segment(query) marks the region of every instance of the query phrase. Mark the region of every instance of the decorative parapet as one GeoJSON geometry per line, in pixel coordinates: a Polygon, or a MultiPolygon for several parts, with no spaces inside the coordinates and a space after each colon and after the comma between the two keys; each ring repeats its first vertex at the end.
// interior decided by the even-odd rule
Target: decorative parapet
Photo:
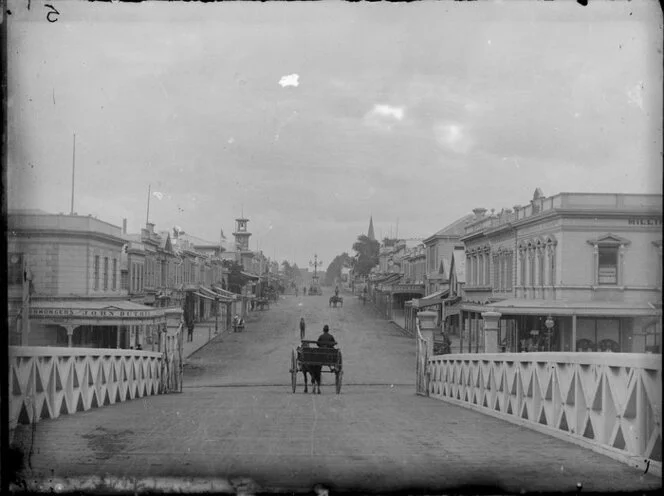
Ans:
{"type": "Polygon", "coordinates": [[[160,394],[167,391],[168,372],[164,366],[164,354],[139,350],[9,346],[9,405],[10,429],[14,429],[18,424],[36,423],[44,419],[54,419],[64,414],[71,414],[146,396],[160,394]]]}
{"type": "Polygon", "coordinates": [[[584,446],[619,460],[660,475],[662,462],[661,445],[662,364],[660,355],[616,353],[532,353],[502,354],[463,354],[435,356],[429,360],[429,395],[447,401],[474,409],[584,446]]]}

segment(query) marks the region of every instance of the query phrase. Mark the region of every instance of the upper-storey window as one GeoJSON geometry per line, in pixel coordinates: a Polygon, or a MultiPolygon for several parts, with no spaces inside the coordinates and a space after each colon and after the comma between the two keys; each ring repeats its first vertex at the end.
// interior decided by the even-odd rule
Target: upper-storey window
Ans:
{"type": "Polygon", "coordinates": [[[603,285],[613,285],[618,284],[618,246],[598,246],[598,284],[603,285]]]}
{"type": "Polygon", "coordinates": [[[94,290],[99,290],[100,276],[100,257],[99,255],[95,255],[94,259],[93,272],[93,276],[94,290]]]}
{"type": "Polygon", "coordinates": [[[24,270],[23,262],[24,256],[22,253],[8,253],[8,262],[9,260],[8,269],[8,284],[13,285],[11,284],[19,285],[23,284],[23,280],[24,276],[23,272],[24,270]]]}
{"type": "Polygon", "coordinates": [[[103,278],[103,288],[105,291],[108,290],[109,278],[109,259],[108,257],[104,257],[103,278]]]}
{"type": "Polygon", "coordinates": [[[621,285],[623,280],[622,267],[625,248],[630,244],[630,241],[614,234],[609,233],[587,242],[593,246],[593,267],[594,271],[593,280],[593,284],[598,285],[621,285]]]}

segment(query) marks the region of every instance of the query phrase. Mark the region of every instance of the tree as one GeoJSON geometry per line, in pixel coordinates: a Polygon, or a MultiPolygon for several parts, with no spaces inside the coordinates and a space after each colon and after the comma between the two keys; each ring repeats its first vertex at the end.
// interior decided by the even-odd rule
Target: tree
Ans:
{"type": "Polygon", "coordinates": [[[242,265],[235,261],[224,261],[224,265],[229,269],[228,280],[228,290],[237,294],[241,294],[241,288],[251,280],[241,273],[244,269],[242,265]]]}
{"type": "Polygon", "coordinates": [[[334,285],[336,279],[341,277],[341,269],[345,266],[352,266],[353,259],[345,252],[340,255],[337,255],[329,265],[325,273],[324,284],[330,286],[334,285]]]}
{"type": "Polygon", "coordinates": [[[355,274],[363,276],[367,276],[372,268],[378,265],[379,257],[378,259],[380,246],[377,240],[372,240],[365,235],[360,235],[357,240],[353,245],[353,249],[357,254],[354,270],[355,274]]]}

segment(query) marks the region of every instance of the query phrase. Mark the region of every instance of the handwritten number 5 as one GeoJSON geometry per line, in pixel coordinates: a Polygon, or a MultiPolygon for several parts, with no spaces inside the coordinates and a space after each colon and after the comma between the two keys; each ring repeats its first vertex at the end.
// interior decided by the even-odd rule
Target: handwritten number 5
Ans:
{"type": "Polygon", "coordinates": [[[57,17],[60,13],[53,6],[49,4],[45,4],[45,7],[52,9],[52,10],[47,13],[46,16],[47,20],[52,23],[56,22],[58,19],[57,17]]]}

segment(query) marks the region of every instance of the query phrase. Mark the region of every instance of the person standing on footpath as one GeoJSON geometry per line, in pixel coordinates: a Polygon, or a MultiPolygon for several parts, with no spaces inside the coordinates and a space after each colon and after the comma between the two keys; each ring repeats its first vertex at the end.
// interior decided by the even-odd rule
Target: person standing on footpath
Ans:
{"type": "Polygon", "coordinates": [[[300,336],[301,340],[304,340],[305,336],[305,332],[306,326],[304,317],[301,317],[300,322],[300,336]]]}

